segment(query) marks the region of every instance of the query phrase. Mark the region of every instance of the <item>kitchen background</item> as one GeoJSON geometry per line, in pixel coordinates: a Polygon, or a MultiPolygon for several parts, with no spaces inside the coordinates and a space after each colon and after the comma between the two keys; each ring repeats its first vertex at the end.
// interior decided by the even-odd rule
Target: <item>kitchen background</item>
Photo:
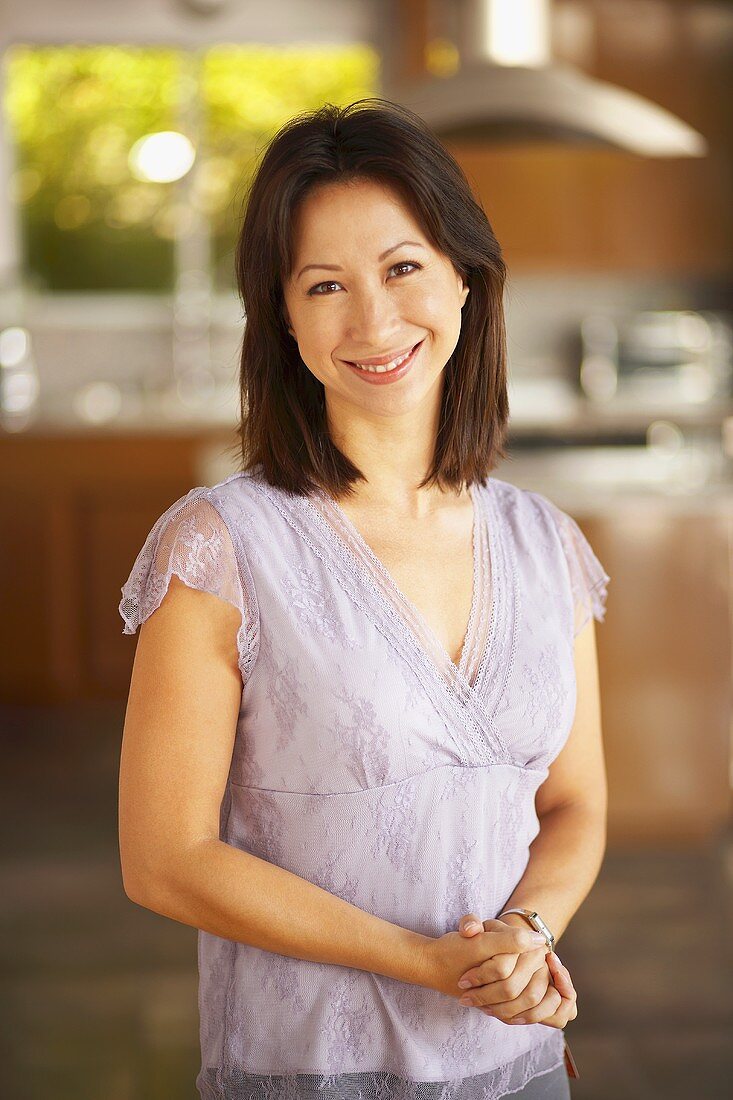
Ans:
{"type": "Polygon", "coordinates": [[[733,644],[733,191],[733,5],[689,0],[442,0],[268,0],[129,0],[5,1],[0,29],[0,474],[3,652],[0,697],[5,763],[0,898],[3,927],[3,1094],[12,1099],[132,1100],[193,1097],[198,1054],[195,931],[132,905],[122,890],[116,843],[116,769],[134,647],[117,613],[121,585],[154,518],[193,485],[212,484],[236,469],[237,353],[244,319],[233,285],[233,252],[245,183],[258,150],[285,119],[316,104],[385,94],[421,110],[462,163],[506,252],[511,414],[508,457],[494,475],[544,493],[576,517],[610,576],[606,621],[596,625],[610,799],[608,852],[599,879],[562,940],[561,954],[579,988],[579,1015],[567,1031],[581,1072],[573,1098],[718,1098],[731,1090],[730,898],[733,869],[730,823],[733,644]]]}

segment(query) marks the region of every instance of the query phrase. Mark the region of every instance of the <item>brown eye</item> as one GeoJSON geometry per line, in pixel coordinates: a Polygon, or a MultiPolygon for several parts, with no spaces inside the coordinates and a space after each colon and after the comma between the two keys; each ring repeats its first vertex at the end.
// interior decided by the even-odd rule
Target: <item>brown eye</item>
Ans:
{"type": "MultiPolygon", "coordinates": [[[[397,268],[411,267],[414,268],[419,269],[420,265],[412,261],[402,261],[397,264],[395,264],[391,270],[395,270],[397,268]]],[[[405,272],[405,274],[409,274],[409,272],[405,272]]]]}
{"type": "Polygon", "coordinates": [[[317,284],[308,291],[308,295],[313,296],[317,296],[323,294],[320,290],[321,287],[338,286],[339,284],[334,281],[330,282],[324,282],[317,284]]]}

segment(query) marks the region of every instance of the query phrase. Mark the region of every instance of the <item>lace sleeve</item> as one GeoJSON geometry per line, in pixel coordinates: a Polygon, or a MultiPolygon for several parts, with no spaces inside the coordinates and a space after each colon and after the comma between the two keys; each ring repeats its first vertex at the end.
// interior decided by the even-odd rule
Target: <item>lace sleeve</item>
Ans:
{"type": "Polygon", "coordinates": [[[600,622],[604,621],[608,582],[611,580],[576,521],[552,502],[545,498],[558,532],[569,571],[570,580],[574,601],[574,637],[578,634],[592,616],[600,622]]]}
{"type": "Polygon", "coordinates": [[[244,683],[248,679],[254,659],[254,644],[257,621],[255,601],[248,570],[241,567],[231,534],[220,512],[208,496],[208,488],[195,488],[171,505],[156,521],[140,549],[129,576],[123,587],[118,611],[124,621],[123,634],[132,634],[160,606],[169,587],[171,577],[175,575],[188,586],[205,591],[227,601],[240,611],[241,623],[237,637],[240,670],[244,683]]]}

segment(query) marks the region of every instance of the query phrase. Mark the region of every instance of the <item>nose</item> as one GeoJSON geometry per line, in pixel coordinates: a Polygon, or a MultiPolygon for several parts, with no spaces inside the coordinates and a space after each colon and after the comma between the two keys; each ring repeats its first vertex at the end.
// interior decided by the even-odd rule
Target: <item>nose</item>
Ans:
{"type": "Polygon", "coordinates": [[[347,322],[347,337],[352,347],[358,347],[364,355],[376,355],[391,350],[399,340],[402,327],[398,310],[393,296],[389,294],[387,287],[367,287],[351,293],[350,300],[350,310],[347,322]]]}

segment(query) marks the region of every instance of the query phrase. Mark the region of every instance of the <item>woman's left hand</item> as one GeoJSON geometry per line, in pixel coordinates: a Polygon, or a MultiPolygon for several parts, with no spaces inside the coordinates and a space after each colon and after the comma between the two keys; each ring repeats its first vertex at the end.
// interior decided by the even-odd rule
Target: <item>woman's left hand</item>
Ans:
{"type": "MultiPolygon", "coordinates": [[[[465,990],[479,1010],[506,1023],[539,1023],[562,1029],[571,1020],[577,1018],[577,995],[568,971],[554,952],[541,948],[537,953],[537,959],[528,959],[536,952],[526,952],[519,956],[507,956],[512,971],[498,979],[480,984],[480,967],[474,967],[460,978],[472,981],[472,988],[465,990]],[[524,959],[524,976],[520,978],[521,987],[511,999],[495,1001],[491,999],[499,992],[496,987],[510,979],[518,970],[519,959],[524,959]],[[524,981],[528,972],[530,980],[524,981]]],[[[499,925],[512,922],[493,920],[482,922],[473,914],[468,914],[459,921],[459,933],[469,938],[481,931],[489,931],[499,925]],[[471,932],[466,927],[473,922],[477,926],[471,932]]]]}

